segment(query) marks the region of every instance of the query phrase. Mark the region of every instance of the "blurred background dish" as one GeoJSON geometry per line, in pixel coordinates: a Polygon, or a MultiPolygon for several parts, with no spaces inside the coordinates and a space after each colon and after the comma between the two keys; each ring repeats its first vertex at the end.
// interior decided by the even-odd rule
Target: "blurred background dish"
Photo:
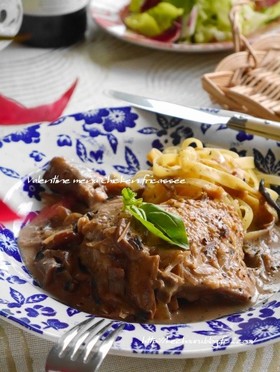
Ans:
{"type": "MultiPolygon", "coordinates": [[[[161,41],[149,38],[129,30],[123,22],[123,12],[125,8],[129,3],[129,0],[97,0],[91,3],[91,15],[99,26],[112,35],[122,40],[143,46],[155,49],[188,53],[197,52],[213,52],[224,51],[233,49],[233,43],[230,41],[222,41],[203,43],[173,42],[169,40],[161,41]]],[[[276,21],[263,28],[263,27],[252,35],[251,39],[256,39],[261,35],[273,32],[278,32],[280,29],[280,21],[276,21]]]]}

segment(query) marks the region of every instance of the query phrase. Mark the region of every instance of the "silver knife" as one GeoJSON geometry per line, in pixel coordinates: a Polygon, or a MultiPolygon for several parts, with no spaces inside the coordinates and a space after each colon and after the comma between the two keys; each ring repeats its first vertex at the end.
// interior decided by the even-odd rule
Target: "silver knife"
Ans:
{"type": "Polygon", "coordinates": [[[136,95],[114,90],[109,90],[108,93],[113,97],[124,101],[135,107],[149,111],[194,122],[213,125],[225,124],[230,128],[234,130],[247,132],[247,133],[275,140],[280,142],[280,122],[273,121],[262,119],[247,115],[239,114],[235,114],[232,116],[223,116],[210,113],[197,109],[173,103],[136,95]]]}

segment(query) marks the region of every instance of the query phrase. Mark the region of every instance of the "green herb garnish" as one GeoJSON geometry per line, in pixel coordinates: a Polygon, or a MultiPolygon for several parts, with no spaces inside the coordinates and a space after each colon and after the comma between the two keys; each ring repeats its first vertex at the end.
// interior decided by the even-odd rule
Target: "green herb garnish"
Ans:
{"type": "Polygon", "coordinates": [[[127,211],[152,233],[156,236],[164,240],[173,245],[176,245],[185,250],[189,248],[188,239],[183,221],[180,217],[168,212],[156,205],[152,203],[143,202],[142,198],[136,198],[136,193],[129,188],[123,188],[122,193],[124,208],[127,211]]]}

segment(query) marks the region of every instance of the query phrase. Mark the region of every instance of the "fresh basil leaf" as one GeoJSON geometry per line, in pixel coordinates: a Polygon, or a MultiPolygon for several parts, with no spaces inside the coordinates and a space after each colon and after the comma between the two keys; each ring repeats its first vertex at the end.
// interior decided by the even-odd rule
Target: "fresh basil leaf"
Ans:
{"type": "Polygon", "coordinates": [[[123,201],[125,210],[129,211],[132,215],[134,217],[152,233],[156,236],[164,240],[173,245],[179,246],[180,248],[187,249],[189,248],[188,239],[183,221],[180,217],[168,212],[154,204],[144,202],[141,198],[137,199],[135,194],[130,188],[124,188],[122,191],[123,201]]]}
{"type": "Polygon", "coordinates": [[[186,234],[185,225],[180,217],[172,213],[166,211],[162,208],[154,204],[150,203],[143,203],[141,207],[145,212],[148,217],[148,220],[151,222],[159,229],[164,233],[172,240],[175,242],[179,242],[188,245],[188,238],[186,234]]]}
{"type": "Polygon", "coordinates": [[[132,215],[135,218],[144,226],[148,229],[147,230],[154,234],[156,236],[164,240],[173,245],[179,246],[180,248],[187,249],[188,247],[188,245],[178,242],[176,242],[171,239],[166,235],[152,223],[149,221],[141,217],[135,210],[135,208],[132,208],[128,207],[127,209],[132,215]]]}
{"type": "Polygon", "coordinates": [[[143,209],[133,205],[129,206],[127,206],[127,208],[130,212],[134,212],[133,213],[138,215],[140,219],[141,218],[145,220],[147,220],[147,217],[145,211],[143,209]]]}
{"type": "Polygon", "coordinates": [[[125,207],[131,205],[139,207],[141,206],[143,201],[142,198],[136,198],[136,195],[138,195],[129,188],[125,188],[123,189],[122,190],[122,195],[124,206],[125,207]]]}

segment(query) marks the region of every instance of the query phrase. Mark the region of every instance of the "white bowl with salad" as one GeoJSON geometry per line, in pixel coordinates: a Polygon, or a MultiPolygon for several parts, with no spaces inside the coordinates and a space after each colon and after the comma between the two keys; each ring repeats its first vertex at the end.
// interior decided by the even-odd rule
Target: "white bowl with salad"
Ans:
{"type": "MultiPolygon", "coordinates": [[[[153,48],[180,51],[204,51],[232,49],[232,25],[230,19],[230,13],[233,6],[242,2],[237,0],[133,0],[105,0],[92,2],[92,14],[97,24],[113,35],[124,40],[153,48]]],[[[244,0],[238,7],[238,25],[241,32],[244,36],[254,39],[269,32],[280,31],[280,0],[244,0]]]]}

